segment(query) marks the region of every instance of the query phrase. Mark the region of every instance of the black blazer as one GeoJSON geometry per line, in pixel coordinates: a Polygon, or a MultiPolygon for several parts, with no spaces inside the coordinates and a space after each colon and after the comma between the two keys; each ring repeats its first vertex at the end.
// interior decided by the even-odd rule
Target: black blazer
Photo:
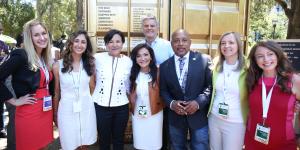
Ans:
{"type": "Polygon", "coordinates": [[[207,114],[209,103],[210,103],[212,79],[211,78],[211,71],[209,68],[210,63],[210,59],[206,56],[197,52],[190,51],[188,71],[186,85],[184,94],[182,91],[177,77],[174,56],[170,58],[160,65],[160,94],[164,100],[167,106],[170,107],[171,100],[186,100],[184,101],[197,100],[200,109],[192,115],[184,116],[177,115],[174,111],[169,111],[169,123],[174,126],[179,127],[183,127],[186,119],[190,128],[195,129],[201,128],[207,124],[207,114]]]}
{"type": "Polygon", "coordinates": [[[39,86],[40,78],[40,70],[38,69],[34,71],[29,69],[29,68],[26,50],[22,49],[16,49],[11,52],[5,60],[0,66],[0,101],[5,101],[10,99],[14,97],[5,85],[5,82],[6,78],[10,75],[12,75],[12,86],[17,97],[18,98],[27,94],[33,94],[39,86]]]}

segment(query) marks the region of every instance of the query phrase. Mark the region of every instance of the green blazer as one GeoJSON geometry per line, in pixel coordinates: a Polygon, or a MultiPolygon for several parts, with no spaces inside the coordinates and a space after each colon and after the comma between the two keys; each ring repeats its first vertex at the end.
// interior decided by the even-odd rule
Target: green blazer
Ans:
{"type": "MultiPolygon", "coordinates": [[[[240,72],[239,78],[238,81],[240,92],[240,96],[241,106],[244,123],[246,124],[247,117],[249,108],[248,103],[248,95],[246,83],[246,67],[244,67],[240,72]]],[[[219,74],[219,67],[215,67],[215,68],[212,72],[212,85],[213,87],[211,100],[209,108],[208,115],[210,114],[213,104],[215,95],[216,93],[216,83],[217,77],[219,74]]]]}

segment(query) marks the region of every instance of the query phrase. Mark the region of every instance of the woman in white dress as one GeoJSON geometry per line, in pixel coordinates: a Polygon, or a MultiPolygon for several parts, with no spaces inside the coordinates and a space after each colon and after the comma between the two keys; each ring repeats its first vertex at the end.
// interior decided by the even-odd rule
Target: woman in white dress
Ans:
{"type": "Polygon", "coordinates": [[[55,122],[58,124],[61,145],[63,150],[87,149],[87,145],[90,145],[96,142],[97,137],[96,120],[95,110],[90,91],[90,86],[92,86],[93,82],[89,82],[92,80],[94,72],[94,59],[92,55],[92,48],[91,43],[86,31],[81,30],[72,34],[68,40],[67,47],[63,55],[63,59],[54,64],[53,69],[55,77],[54,115],[55,122]]]}
{"type": "Polygon", "coordinates": [[[133,137],[134,147],[137,149],[151,150],[160,149],[162,145],[162,136],[163,114],[163,103],[159,95],[159,80],[158,69],[156,65],[154,53],[152,48],[146,44],[139,44],[132,50],[131,57],[133,64],[131,71],[130,81],[131,81],[130,95],[129,97],[131,106],[132,120],[133,137]]]}

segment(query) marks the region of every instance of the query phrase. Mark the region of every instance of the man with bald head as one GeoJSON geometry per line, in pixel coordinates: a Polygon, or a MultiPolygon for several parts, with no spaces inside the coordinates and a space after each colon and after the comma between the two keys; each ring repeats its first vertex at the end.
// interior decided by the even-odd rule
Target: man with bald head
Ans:
{"type": "Polygon", "coordinates": [[[160,65],[160,93],[166,104],[170,109],[168,116],[169,118],[169,130],[172,149],[177,150],[187,150],[187,145],[190,145],[190,150],[205,150],[209,149],[208,144],[208,128],[207,113],[211,95],[211,72],[209,68],[210,61],[207,56],[197,52],[190,51],[191,41],[189,33],[182,29],[177,29],[172,35],[171,45],[175,54],[174,56],[170,58],[160,65]],[[187,144],[187,133],[190,132],[190,144],[187,144]]]}

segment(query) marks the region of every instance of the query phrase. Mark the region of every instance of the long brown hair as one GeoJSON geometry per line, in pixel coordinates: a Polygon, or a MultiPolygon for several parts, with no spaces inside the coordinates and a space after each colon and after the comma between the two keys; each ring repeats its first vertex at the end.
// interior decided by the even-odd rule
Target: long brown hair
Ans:
{"type": "Polygon", "coordinates": [[[276,43],[272,41],[265,41],[263,42],[259,42],[255,45],[252,48],[250,52],[248,57],[249,61],[249,67],[247,71],[247,75],[246,79],[247,83],[247,87],[250,93],[253,90],[259,79],[262,75],[263,71],[257,64],[256,62],[255,53],[258,47],[262,47],[266,48],[275,53],[278,61],[276,68],[277,78],[277,83],[280,87],[281,91],[289,93],[291,92],[291,88],[287,86],[290,81],[291,74],[293,73],[293,69],[287,57],[284,53],[281,47],[276,43]]]}
{"type": "Polygon", "coordinates": [[[73,62],[72,52],[72,48],[75,38],[79,36],[80,35],[84,35],[86,39],[87,43],[86,42],[87,46],[85,51],[81,56],[83,64],[83,67],[87,74],[90,76],[94,73],[95,64],[94,63],[93,51],[92,47],[91,42],[88,35],[86,31],[82,30],[79,30],[79,31],[72,33],[67,41],[66,51],[65,49],[63,52],[63,67],[61,70],[63,73],[70,72],[73,70],[72,62],[73,62]]]}
{"type": "Polygon", "coordinates": [[[148,50],[149,54],[150,54],[151,60],[149,65],[150,71],[149,73],[152,79],[152,86],[153,88],[157,79],[158,67],[157,69],[156,62],[154,52],[152,48],[145,43],[141,43],[143,44],[138,44],[137,46],[133,48],[131,55],[131,59],[133,63],[131,70],[130,79],[131,83],[130,90],[131,92],[135,90],[136,84],[135,82],[137,78],[141,68],[136,61],[137,57],[139,51],[144,48],[148,50]]]}

